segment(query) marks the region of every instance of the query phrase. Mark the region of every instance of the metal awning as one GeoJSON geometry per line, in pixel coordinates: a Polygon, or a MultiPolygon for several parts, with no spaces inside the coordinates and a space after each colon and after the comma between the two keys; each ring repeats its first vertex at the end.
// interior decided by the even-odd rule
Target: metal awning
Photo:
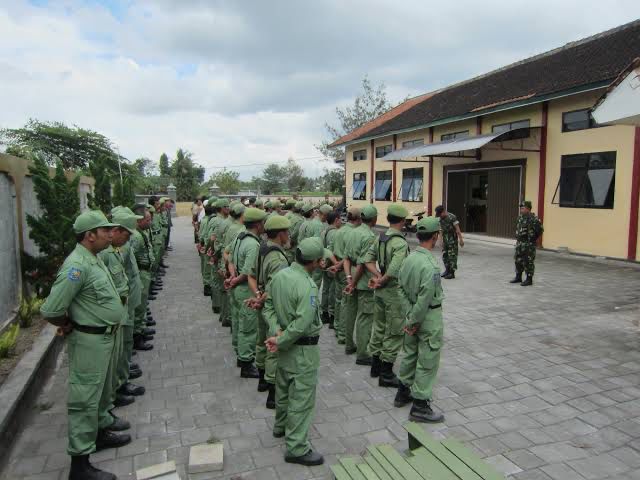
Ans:
{"type": "Polygon", "coordinates": [[[530,130],[538,127],[525,127],[496,133],[472,136],[439,142],[418,146],[405,148],[396,150],[389,153],[382,158],[383,161],[398,161],[422,157],[437,156],[441,156],[452,153],[478,149],[493,141],[500,141],[500,137],[507,137],[519,131],[530,130]]]}

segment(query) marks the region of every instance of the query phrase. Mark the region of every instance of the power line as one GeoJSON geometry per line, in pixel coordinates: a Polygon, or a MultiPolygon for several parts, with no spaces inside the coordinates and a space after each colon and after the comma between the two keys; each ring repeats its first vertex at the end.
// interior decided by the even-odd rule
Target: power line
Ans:
{"type": "MultiPolygon", "coordinates": [[[[257,163],[245,164],[225,166],[216,166],[204,167],[207,168],[216,169],[220,169],[248,167],[269,165],[274,164],[284,164],[288,163],[288,160],[284,161],[272,162],[257,163]]],[[[293,159],[295,160],[302,160],[323,159],[327,157],[322,156],[311,156],[309,157],[303,157],[293,159]]]]}

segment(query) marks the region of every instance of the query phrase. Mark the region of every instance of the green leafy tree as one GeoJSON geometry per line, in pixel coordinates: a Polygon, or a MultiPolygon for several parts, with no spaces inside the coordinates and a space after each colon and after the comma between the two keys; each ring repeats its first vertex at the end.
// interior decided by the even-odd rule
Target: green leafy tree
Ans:
{"type": "Polygon", "coordinates": [[[158,171],[158,165],[150,159],[145,157],[140,157],[133,162],[133,165],[139,176],[143,177],[148,176],[152,176],[157,175],[158,171]]]}
{"type": "Polygon", "coordinates": [[[5,129],[0,131],[0,143],[6,144],[9,152],[23,156],[30,154],[37,154],[49,165],[55,165],[60,161],[64,169],[87,169],[91,160],[102,157],[108,158],[107,168],[113,171],[117,171],[117,155],[114,151],[110,140],[97,132],[75,126],[69,127],[61,122],[41,122],[31,118],[23,128],[15,129],[5,129]]]}
{"type": "Polygon", "coordinates": [[[94,178],[95,182],[93,195],[89,195],[89,208],[102,210],[106,214],[110,213],[112,207],[111,184],[111,175],[106,166],[108,161],[103,155],[93,160],[89,164],[89,174],[94,178]]]}
{"type": "Polygon", "coordinates": [[[282,191],[287,181],[287,174],[286,167],[273,163],[265,167],[259,180],[258,180],[260,187],[261,193],[269,195],[279,191],[282,191]]]}
{"type": "Polygon", "coordinates": [[[226,194],[234,194],[238,192],[241,186],[241,183],[239,179],[239,172],[224,169],[214,174],[210,178],[210,185],[214,184],[219,188],[221,193],[226,194]]]}
{"type": "Polygon", "coordinates": [[[179,149],[171,166],[171,173],[175,183],[177,198],[180,201],[191,200],[199,193],[200,185],[204,180],[204,167],[194,164],[191,153],[182,149],[179,149]]]}
{"type": "Polygon", "coordinates": [[[34,288],[38,296],[43,297],[48,294],[57,272],[65,258],[75,247],[76,241],[72,226],[75,219],[80,212],[80,204],[78,192],[79,176],[70,181],[67,180],[61,161],[56,166],[55,175],[50,178],[48,166],[44,158],[36,155],[29,169],[32,176],[36,196],[41,207],[42,214],[37,217],[27,214],[27,223],[30,229],[29,236],[39,248],[40,256],[34,257],[24,254],[23,259],[23,268],[25,277],[34,288]]]}
{"type": "Polygon", "coordinates": [[[159,171],[161,176],[170,176],[171,174],[171,170],[169,164],[169,159],[166,153],[162,153],[160,157],[159,164],[159,171]]]}
{"type": "Polygon", "coordinates": [[[341,168],[335,168],[329,169],[325,167],[323,171],[323,176],[319,178],[319,186],[323,191],[328,192],[334,193],[342,191],[344,187],[344,170],[341,168]]]}
{"type": "Polygon", "coordinates": [[[302,168],[293,158],[289,158],[285,167],[286,175],[286,183],[288,191],[293,192],[300,192],[310,187],[309,179],[304,176],[304,172],[302,168]]]}
{"type": "Polygon", "coordinates": [[[114,205],[119,205],[131,207],[135,204],[135,190],[137,185],[140,185],[144,177],[140,176],[138,168],[134,165],[122,165],[123,172],[122,181],[119,176],[114,183],[114,188],[113,201],[114,205]]]}

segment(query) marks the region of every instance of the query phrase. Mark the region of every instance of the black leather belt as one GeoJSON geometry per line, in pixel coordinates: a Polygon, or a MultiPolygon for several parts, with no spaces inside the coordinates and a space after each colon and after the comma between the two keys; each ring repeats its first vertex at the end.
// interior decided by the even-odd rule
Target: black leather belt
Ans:
{"type": "Polygon", "coordinates": [[[83,333],[100,335],[105,334],[113,334],[118,330],[119,325],[105,326],[100,327],[79,325],[73,322],[72,321],[73,329],[83,333]]]}
{"type": "Polygon", "coordinates": [[[439,305],[431,305],[430,304],[429,309],[436,309],[441,308],[441,304],[437,304],[439,305]]]}
{"type": "Polygon", "coordinates": [[[300,337],[300,338],[296,340],[295,345],[308,346],[317,345],[319,341],[320,336],[308,336],[306,337],[300,337]]]}

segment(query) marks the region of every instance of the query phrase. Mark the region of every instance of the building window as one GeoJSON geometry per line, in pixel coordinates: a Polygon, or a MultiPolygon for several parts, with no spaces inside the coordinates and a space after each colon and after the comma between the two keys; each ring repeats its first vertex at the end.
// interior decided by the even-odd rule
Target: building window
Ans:
{"type": "Polygon", "coordinates": [[[595,127],[595,122],[592,117],[590,109],[584,109],[575,111],[565,112],[562,115],[562,132],[567,132],[587,129],[595,127]]]}
{"type": "Polygon", "coordinates": [[[496,125],[492,126],[492,133],[500,133],[509,132],[513,130],[518,130],[504,135],[500,138],[500,141],[504,141],[527,138],[530,136],[530,120],[527,119],[514,122],[496,125]]]}
{"type": "Polygon", "coordinates": [[[403,142],[402,145],[403,148],[407,148],[411,147],[424,145],[424,139],[417,139],[415,140],[411,140],[403,142]]]}
{"type": "Polygon", "coordinates": [[[391,169],[387,171],[380,171],[376,172],[374,188],[374,196],[375,200],[384,201],[390,201],[391,199],[392,173],[391,169]]]}
{"type": "Polygon", "coordinates": [[[367,150],[365,149],[361,150],[358,150],[353,152],[353,160],[355,161],[366,160],[367,158],[367,150]]]}
{"type": "Polygon", "coordinates": [[[393,147],[390,143],[389,145],[379,146],[381,147],[376,147],[375,152],[375,157],[377,158],[381,158],[392,151],[393,147]]]}
{"type": "Polygon", "coordinates": [[[451,133],[441,135],[441,141],[449,141],[460,138],[464,138],[469,136],[469,130],[464,130],[466,131],[463,131],[451,133]]]}
{"type": "Polygon", "coordinates": [[[366,173],[353,173],[352,198],[354,200],[366,200],[366,173]]]}
{"type": "Polygon", "coordinates": [[[562,207],[614,209],[616,152],[592,153],[561,156],[561,169],[559,182],[552,202],[562,207]]]}
{"type": "Polygon", "coordinates": [[[400,191],[400,200],[408,202],[422,202],[423,198],[423,168],[413,168],[411,169],[403,169],[402,183],[400,191]]]}

